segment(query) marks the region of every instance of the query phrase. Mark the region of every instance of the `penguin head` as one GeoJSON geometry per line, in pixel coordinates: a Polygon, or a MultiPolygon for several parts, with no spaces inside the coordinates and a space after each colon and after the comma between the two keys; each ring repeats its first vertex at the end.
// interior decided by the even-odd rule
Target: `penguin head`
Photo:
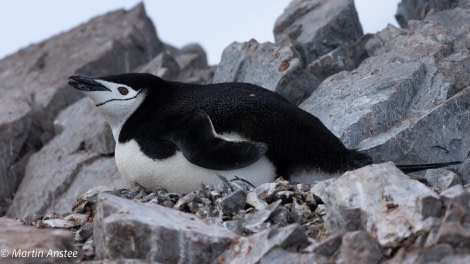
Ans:
{"type": "Polygon", "coordinates": [[[125,122],[142,103],[147,95],[148,91],[149,78],[156,78],[153,75],[147,74],[127,73],[129,74],[124,74],[105,76],[96,78],[80,75],[73,75],[68,78],[68,83],[73,87],[79,90],[92,99],[97,107],[104,115],[111,127],[116,140],[122,126],[125,122]]]}

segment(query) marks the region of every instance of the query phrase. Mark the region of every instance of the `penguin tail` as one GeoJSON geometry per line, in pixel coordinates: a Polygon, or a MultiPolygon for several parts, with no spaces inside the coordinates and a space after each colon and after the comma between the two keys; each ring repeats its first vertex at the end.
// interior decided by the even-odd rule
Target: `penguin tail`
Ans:
{"type": "Polygon", "coordinates": [[[462,163],[462,161],[454,161],[450,162],[434,163],[425,164],[421,164],[403,165],[396,165],[402,172],[407,173],[430,169],[442,168],[454,165],[458,165],[462,163]]]}
{"type": "Polygon", "coordinates": [[[373,162],[372,158],[367,154],[353,149],[349,150],[348,149],[347,158],[347,162],[348,166],[347,170],[356,169],[372,164],[373,162]]]}

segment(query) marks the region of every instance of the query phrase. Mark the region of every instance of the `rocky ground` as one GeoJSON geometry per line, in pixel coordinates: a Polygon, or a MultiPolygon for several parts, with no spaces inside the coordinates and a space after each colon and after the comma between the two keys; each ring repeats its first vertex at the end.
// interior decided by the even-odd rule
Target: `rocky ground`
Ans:
{"type": "Polygon", "coordinates": [[[470,148],[470,4],[469,0],[449,1],[402,0],[397,11],[397,18],[402,28],[388,27],[373,35],[364,35],[352,0],[293,0],[274,24],[275,43],[234,42],[225,49],[218,65],[208,66],[204,49],[195,43],[178,49],[161,42],[142,4],[130,10],[118,10],[95,18],[71,30],[24,49],[0,61],[0,216],[0,261],[11,263],[63,263],[80,261],[96,263],[470,263],[470,171],[467,159],[470,148]],[[96,76],[129,71],[150,72],[168,79],[196,83],[235,81],[251,82],[277,92],[303,109],[315,115],[350,148],[360,148],[372,156],[376,164],[346,173],[339,178],[310,185],[290,183],[282,180],[254,187],[243,181],[227,182],[218,186],[201,186],[201,190],[186,194],[160,192],[150,193],[128,185],[118,173],[114,160],[114,142],[109,128],[92,103],[67,85],[66,77],[74,73],[96,76]],[[464,160],[461,165],[450,168],[430,170],[414,175],[405,175],[393,164],[408,164],[451,161],[464,160]]]}

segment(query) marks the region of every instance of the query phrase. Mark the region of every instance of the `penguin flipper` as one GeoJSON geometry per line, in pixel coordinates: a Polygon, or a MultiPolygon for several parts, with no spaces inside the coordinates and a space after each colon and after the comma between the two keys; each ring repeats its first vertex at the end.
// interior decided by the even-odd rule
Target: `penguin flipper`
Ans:
{"type": "Polygon", "coordinates": [[[168,134],[167,138],[174,143],[188,161],[194,164],[208,169],[219,170],[230,170],[242,168],[252,164],[261,158],[267,151],[267,144],[261,142],[247,141],[230,141],[217,136],[209,116],[207,113],[201,110],[196,110],[180,118],[173,118],[177,124],[171,126],[175,129],[168,134]]]}

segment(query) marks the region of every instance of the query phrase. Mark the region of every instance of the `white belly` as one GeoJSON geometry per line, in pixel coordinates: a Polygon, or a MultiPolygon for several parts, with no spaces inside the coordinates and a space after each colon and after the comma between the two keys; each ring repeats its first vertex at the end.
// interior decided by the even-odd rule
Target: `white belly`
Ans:
{"type": "Polygon", "coordinates": [[[217,174],[225,177],[230,180],[236,177],[242,178],[257,186],[263,183],[270,182],[275,179],[275,169],[272,163],[265,157],[247,167],[234,170],[222,170],[220,171],[208,169],[192,164],[178,150],[175,155],[163,160],[154,160],[144,155],[134,139],[124,144],[116,144],[115,156],[117,165],[120,172],[128,181],[136,183],[149,190],[166,189],[170,192],[188,192],[197,190],[201,188],[201,183],[207,184],[219,184],[220,180],[217,174]]]}

